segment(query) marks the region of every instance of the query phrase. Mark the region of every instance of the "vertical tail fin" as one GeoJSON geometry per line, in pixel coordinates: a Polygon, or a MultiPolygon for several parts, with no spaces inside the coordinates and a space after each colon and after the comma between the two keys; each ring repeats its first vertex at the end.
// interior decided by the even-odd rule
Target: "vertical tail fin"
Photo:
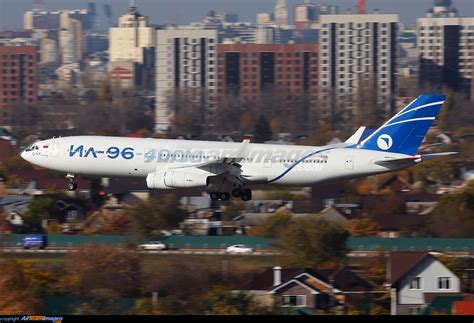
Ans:
{"type": "Polygon", "coordinates": [[[358,145],[359,148],[364,149],[406,154],[409,155],[415,155],[419,147],[440,110],[447,96],[435,94],[427,94],[419,96],[407,106],[369,136],[358,145]]]}

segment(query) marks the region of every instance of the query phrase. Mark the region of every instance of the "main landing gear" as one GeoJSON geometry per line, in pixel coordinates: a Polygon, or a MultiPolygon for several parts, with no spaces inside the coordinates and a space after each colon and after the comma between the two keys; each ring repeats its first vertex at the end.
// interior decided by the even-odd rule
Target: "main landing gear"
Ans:
{"type": "Polygon", "coordinates": [[[69,182],[67,185],[67,189],[70,191],[75,191],[77,188],[77,184],[74,180],[74,174],[67,174],[66,178],[70,181],[69,182]]]}
{"type": "MultiPolygon", "coordinates": [[[[244,201],[248,201],[252,199],[252,193],[250,189],[233,188],[232,192],[232,196],[235,197],[239,197],[244,201]]],[[[226,201],[230,199],[231,194],[227,192],[211,192],[210,195],[211,200],[221,200],[226,201]]]]}

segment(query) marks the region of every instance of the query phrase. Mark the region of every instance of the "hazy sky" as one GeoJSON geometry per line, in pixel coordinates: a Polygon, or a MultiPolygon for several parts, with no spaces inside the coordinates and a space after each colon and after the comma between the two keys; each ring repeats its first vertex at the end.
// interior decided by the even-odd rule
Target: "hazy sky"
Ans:
{"type": "MultiPolygon", "coordinates": [[[[137,0],[139,9],[141,13],[150,17],[151,22],[156,24],[174,21],[178,23],[187,23],[201,19],[210,10],[233,12],[237,13],[242,21],[255,22],[256,13],[273,11],[275,0],[137,0]]],[[[369,13],[374,9],[380,9],[382,13],[399,13],[401,22],[414,23],[417,17],[424,16],[427,10],[432,6],[433,0],[366,0],[369,13]]],[[[32,0],[0,0],[0,28],[23,28],[23,12],[32,8],[32,0]]],[[[47,9],[52,10],[71,8],[86,8],[88,0],[43,0],[47,9]]],[[[129,0],[95,0],[99,15],[103,16],[103,5],[107,3],[112,5],[115,19],[121,15],[128,6],[129,0]]],[[[454,6],[459,10],[460,15],[474,17],[474,0],[453,0],[454,6]]],[[[313,2],[339,5],[342,11],[347,8],[356,9],[357,0],[328,0],[320,1],[314,0],[313,2]]],[[[301,0],[288,0],[291,18],[292,9],[295,4],[305,2],[301,0]]]]}

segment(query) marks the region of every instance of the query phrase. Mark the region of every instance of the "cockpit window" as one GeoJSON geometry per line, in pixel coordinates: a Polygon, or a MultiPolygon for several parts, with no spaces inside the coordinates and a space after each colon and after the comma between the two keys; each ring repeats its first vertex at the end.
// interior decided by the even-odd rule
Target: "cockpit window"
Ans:
{"type": "Polygon", "coordinates": [[[27,152],[37,150],[39,150],[39,147],[35,144],[33,144],[25,150],[27,152]]]}

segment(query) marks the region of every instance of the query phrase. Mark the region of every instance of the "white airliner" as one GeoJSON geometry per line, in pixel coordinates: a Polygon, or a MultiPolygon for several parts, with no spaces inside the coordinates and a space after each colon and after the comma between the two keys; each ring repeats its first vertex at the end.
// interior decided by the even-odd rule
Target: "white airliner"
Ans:
{"type": "Polygon", "coordinates": [[[38,142],[28,147],[21,155],[26,160],[37,165],[67,174],[69,190],[75,190],[77,186],[74,180],[75,175],[88,175],[106,177],[134,176],[146,178],[147,186],[151,189],[167,189],[193,187],[204,187],[210,194],[212,200],[228,200],[231,196],[240,197],[245,201],[252,200],[252,193],[249,187],[253,184],[266,184],[300,186],[309,186],[319,183],[355,178],[398,170],[417,164],[425,159],[454,153],[443,153],[424,155],[416,154],[420,145],[446,99],[446,95],[421,95],[379,128],[373,131],[362,127],[344,143],[318,147],[287,145],[253,144],[246,139],[242,143],[157,139],[130,138],[97,136],[79,136],[55,138],[38,142]]]}

